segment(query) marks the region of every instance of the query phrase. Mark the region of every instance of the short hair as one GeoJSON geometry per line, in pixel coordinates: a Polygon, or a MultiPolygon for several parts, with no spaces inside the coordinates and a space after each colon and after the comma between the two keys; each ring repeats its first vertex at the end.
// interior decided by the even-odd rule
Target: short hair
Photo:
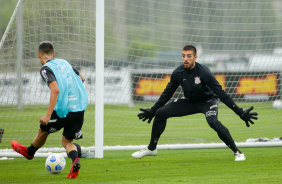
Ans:
{"type": "Polygon", "coordinates": [[[44,41],[40,43],[38,48],[38,52],[42,53],[40,54],[45,54],[49,55],[54,53],[54,48],[51,42],[47,41],[44,41]]]}
{"type": "Polygon", "coordinates": [[[185,46],[184,46],[182,50],[185,51],[192,50],[194,53],[194,55],[197,55],[197,50],[195,46],[191,45],[187,45],[185,46]]]}

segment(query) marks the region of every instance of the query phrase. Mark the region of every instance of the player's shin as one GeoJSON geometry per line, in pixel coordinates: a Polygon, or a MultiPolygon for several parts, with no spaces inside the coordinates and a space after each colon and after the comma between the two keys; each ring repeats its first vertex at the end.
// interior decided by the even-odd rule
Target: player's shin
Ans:
{"type": "Polygon", "coordinates": [[[151,138],[150,143],[148,147],[149,150],[155,150],[157,146],[158,141],[161,135],[164,131],[166,126],[166,119],[161,119],[155,118],[154,121],[151,134],[151,138]]]}
{"type": "Polygon", "coordinates": [[[212,128],[216,131],[220,139],[235,153],[238,151],[240,152],[235,143],[228,129],[219,121],[218,121],[214,123],[209,123],[209,124],[211,127],[212,128]]]}
{"type": "Polygon", "coordinates": [[[239,151],[240,152],[233,139],[228,129],[219,122],[221,124],[221,128],[219,129],[218,129],[217,133],[220,139],[235,153],[239,151]]]}

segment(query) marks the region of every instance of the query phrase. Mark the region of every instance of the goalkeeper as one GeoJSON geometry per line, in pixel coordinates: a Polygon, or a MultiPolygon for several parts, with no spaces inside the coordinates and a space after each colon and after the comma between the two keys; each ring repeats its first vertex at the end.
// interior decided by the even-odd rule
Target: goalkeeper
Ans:
{"type": "Polygon", "coordinates": [[[84,112],[88,104],[88,97],[85,89],[82,83],[85,81],[84,77],[65,60],[56,58],[55,55],[53,45],[49,42],[45,41],[40,43],[38,51],[38,56],[41,63],[43,65],[40,71],[41,76],[50,89],[50,100],[48,109],[46,115],[40,119],[40,128],[38,133],[29,147],[22,146],[22,145],[15,141],[11,141],[11,145],[15,151],[21,154],[29,160],[33,159],[35,152],[44,145],[49,134],[56,132],[63,128],[62,143],[73,163],[67,178],[77,178],[79,173],[80,165],[77,148],[73,143],[73,139],[77,140],[82,138],[82,134],[81,130],[84,119],[84,112]]]}
{"type": "Polygon", "coordinates": [[[247,127],[249,127],[249,123],[254,124],[253,119],[257,119],[257,113],[249,111],[253,110],[253,106],[246,110],[238,107],[232,99],[222,88],[209,69],[209,68],[196,62],[197,56],[197,51],[195,47],[191,45],[186,45],[182,51],[182,57],[183,63],[173,71],[170,81],[158,100],[152,108],[148,109],[140,109],[142,112],[138,114],[139,119],[144,121],[148,120],[149,124],[154,117],[151,135],[151,139],[149,145],[145,148],[132,154],[133,157],[137,158],[141,158],[145,156],[153,156],[157,154],[157,143],[162,133],[164,132],[168,118],[177,117],[199,113],[203,113],[210,127],[216,131],[219,137],[233,152],[235,157],[235,161],[242,161],[246,159],[244,154],[237,147],[229,131],[218,119],[218,98],[227,106],[231,109],[245,122],[247,127]],[[184,97],[180,99],[177,99],[165,105],[168,102],[175,92],[180,84],[184,92],[184,97]]]}

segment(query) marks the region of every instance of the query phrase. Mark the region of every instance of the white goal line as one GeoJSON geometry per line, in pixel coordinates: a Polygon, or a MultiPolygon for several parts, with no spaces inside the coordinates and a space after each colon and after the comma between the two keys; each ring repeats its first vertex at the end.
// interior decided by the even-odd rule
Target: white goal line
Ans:
{"type": "MultiPolygon", "coordinates": [[[[170,149],[195,149],[216,148],[227,148],[227,146],[223,143],[203,143],[199,144],[170,144],[158,145],[157,149],[163,149],[161,150],[170,149]]],[[[275,147],[282,146],[282,141],[278,141],[280,142],[248,142],[236,143],[236,144],[239,148],[246,147],[275,147]]],[[[57,148],[40,148],[35,155],[35,157],[48,157],[50,154],[55,153],[59,153],[63,155],[64,157],[68,157],[67,156],[65,149],[56,147],[57,148]]],[[[109,151],[128,150],[138,150],[143,148],[147,146],[148,145],[129,145],[125,146],[104,146],[103,149],[105,151],[109,151]]],[[[23,157],[23,156],[17,153],[12,149],[0,149],[0,157],[23,157]]],[[[95,151],[95,147],[85,147],[81,146],[81,150],[84,152],[93,152],[95,151]]]]}

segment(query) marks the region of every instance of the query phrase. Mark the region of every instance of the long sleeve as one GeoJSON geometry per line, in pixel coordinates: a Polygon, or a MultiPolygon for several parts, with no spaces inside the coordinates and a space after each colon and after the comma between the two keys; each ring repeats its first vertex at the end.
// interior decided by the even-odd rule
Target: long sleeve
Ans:
{"type": "Polygon", "coordinates": [[[164,106],[171,98],[175,92],[179,85],[179,84],[174,78],[173,74],[172,74],[170,82],[168,83],[165,89],[158,100],[155,104],[151,109],[154,113],[160,108],[164,106]]]}
{"type": "Polygon", "coordinates": [[[209,86],[211,89],[223,103],[227,106],[237,114],[240,112],[240,109],[229,95],[223,90],[221,85],[219,83],[215,78],[213,74],[208,70],[207,71],[207,76],[206,76],[208,88],[209,86]]]}

